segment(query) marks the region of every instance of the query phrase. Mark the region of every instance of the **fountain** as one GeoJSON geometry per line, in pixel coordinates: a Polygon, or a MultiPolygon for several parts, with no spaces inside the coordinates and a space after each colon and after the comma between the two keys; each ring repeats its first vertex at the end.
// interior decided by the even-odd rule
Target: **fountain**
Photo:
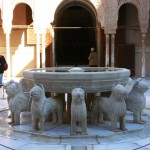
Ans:
{"type": "Polygon", "coordinates": [[[80,68],[76,67],[75,68],[67,67],[52,67],[50,68],[31,69],[24,71],[23,75],[25,79],[33,81],[38,85],[41,84],[44,86],[46,92],[65,93],[71,93],[72,89],[76,87],[82,87],[85,91],[87,93],[94,93],[98,92],[111,91],[113,85],[118,84],[126,84],[130,75],[130,71],[127,69],[123,68],[103,67],[84,67],[80,68]]]}
{"type": "MultiPolygon", "coordinates": [[[[76,88],[83,88],[86,94],[92,94],[92,95],[104,92],[110,92],[115,84],[119,84],[126,85],[127,81],[129,80],[130,72],[129,70],[124,68],[104,67],[80,67],[82,68],[77,67],[71,68],[73,67],[53,67],[49,68],[44,68],[34,69],[25,70],[23,75],[24,79],[28,81],[28,83],[31,81],[38,85],[42,84],[46,92],[53,93],[57,93],[64,96],[66,92],[70,97],[67,97],[67,101],[71,100],[71,91],[76,88]]],[[[64,109],[64,121],[62,125],[58,126],[53,125],[52,122],[46,122],[46,131],[42,132],[31,132],[32,126],[31,124],[13,126],[13,129],[16,131],[26,132],[32,135],[34,134],[37,136],[59,138],[63,139],[63,140],[72,138],[76,139],[84,137],[86,139],[93,139],[98,138],[100,141],[104,136],[104,139],[117,135],[117,133],[109,130],[110,125],[110,121],[106,121],[104,125],[100,124],[91,124],[91,110],[87,110],[87,135],[81,135],[81,131],[77,129],[76,135],[70,135],[71,128],[70,119],[71,121],[70,109],[64,109]]],[[[141,129],[144,125],[137,124],[133,124],[130,119],[132,115],[130,112],[126,117],[127,121],[126,122],[126,126],[128,130],[127,132],[133,131],[141,129]]],[[[85,100],[87,103],[87,96],[85,100]]],[[[124,134],[125,130],[121,133],[124,134]]],[[[68,103],[69,107],[71,103],[68,103]]]]}
{"type": "MultiPolygon", "coordinates": [[[[113,86],[116,84],[121,84],[126,85],[130,75],[130,70],[122,68],[117,68],[85,67],[80,68],[76,67],[75,68],[67,67],[53,67],[51,68],[31,69],[24,71],[24,78],[23,83],[26,82],[25,87],[32,85],[33,82],[38,85],[39,84],[43,84],[45,91],[51,93],[55,92],[64,95],[64,93],[70,94],[72,90],[78,88],[82,87],[87,94],[98,94],[106,91],[111,91],[113,86]]],[[[86,119],[87,126],[87,130],[86,134],[81,134],[81,131],[77,129],[76,134],[71,134],[71,125],[70,121],[71,115],[70,117],[65,109],[64,112],[64,117],[66,114],[69,119],[64,121],[61,125],[57,126],[52,124],[52,122],[46,122],[46,130],[42,132],[38,131],[32,131],[32,124],[27,120],[31,118],[26,119],[27,124],[22,124],[13,126],[9,126],[9,127],[13,133],[12,136],[19,133],[19,138],[21,134],[24,140],[24,135],[26,135],[30,138],[34,136],[37,140],[49,142],[55,140],[56,140],[57,144],[59,139],[60,144],[69,143],[73,147],[85,147],[89,145],[95,145],[101,143],[106,143],[111,141],[111,139],[116,142],[122,138],[124,138],[125,134],[134,134],[134,132],[143,133],[140,131],[149,124],[149,117],[148,115],[141,116],[145,119],[144,120],[148,121],[148,124],[144,125],[145,124],[140,124],[132,123],[132,113],[128,112],[126,114],[126,122],[125,122],[127,130],[120,132],[110,131],[110,121],[106,120],[104,124],[91,124],[91,110],[87,110],[87,115],[86,119]]],[[[8,117],[5,122],[9,120],[8,117]]],[[[87,101],[86,97],[85,99],[86,103],[87,101]]],[[[21,114],[21,118],[22,116],[25,114],[21,114]]],[[[80,111],[76,111],[80,113],[80,111]]]]}

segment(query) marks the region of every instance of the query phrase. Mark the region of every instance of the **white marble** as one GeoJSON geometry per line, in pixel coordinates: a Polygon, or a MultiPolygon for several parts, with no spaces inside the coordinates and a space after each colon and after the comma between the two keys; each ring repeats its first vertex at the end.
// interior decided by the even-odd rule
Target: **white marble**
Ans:
{"type": "Polygon", "coordinates": [[[147,149],[149,147],[150,148],[150,137],[147,138],[138,139],[138,140],[136,140],[131,143],[133,143],[139,145],[139,146],[146,146],[147,149]],[[147,146],[146,146],[147,145],[147,146]]]}
{"type": "Polygon", "coordinates": [[[41,144],[29,144],[25,146],[19,148],[19,150],[71,150],[71,146],[67,145],[50,145],[46,144],[48,145],[44,144],[45,145],[41,144]]]}
{"type": "Polygon", "coordinates": [[[126,142],[124,143],[110,144],[103,144],[95,145],[93,146],[93,150],[132,150],[139,147],[138,146],[138,145],[128,142],[126,142]]]}
{"type": "Polygon", "coordinates": [[[72,89],[75,87],[82,87],[85,91],[87,93],[97,92],[104,91],[109,91],[112,89],[112,85],[118,83],[122,84],[126,84],[130,75],[130,71],[127,69],[122,68],[118,68],[92,67],[82,67],[81,69],[86,70],[83,72],[69,72],[69,70],[73,68],[69,67],[53,67],[49,68],[45,68],[35,69],[37,68],[26,70],[24,71],[23,75],[27,80],[31,80],[35,82],[37,84],[42,84],[44,87],[46,92],[50,92],[67,93],[71,93],[72,89]]]}
{"type": "Polygon", "coordinates": [[[28,142],[14,139],[9,138],[1,136],[0,137],[0,144],[3,148],[5,146],[10,148],[13,149],[17,149],[23,146],[28,144],[28,142]]]}
{"type": "MultiPolygon", "coordinates": [[[[10,131],[9,135],[10,139],[6,136],[1,136],[0,137],[0,150],[10,150],[7,148],[3,146],[5,146],[17,150],[42,150],[40,149],[49,150],[71,150],[71,146],[78,147],[87,147],[87,150],[132,150],[138,148],[140,148],[139,150],[143,150],[150,149],[150,144],[149,146],[150,140],[150,89],[149,91],[145,93],[147,102],[146,104],[146,108],[143,113],[143,119],[148,121],[148,123],[144,126],[140,124],[132,124],[132,114],[131,112],[127,112],[126,121],[126,126],[128,130],[126,133],[118,133],[112,132],[109,128],[110,123],[108,122],[105,123],[106,127],[102,125],[95,125],[88,124],[87,132],[90,136],[89,138],[76,136],[76,138],[70,137],[72,138],[69,138],[70,134],[70,125],[68,124],[64,124],[60,126],[56,127],[51,125],[47,123],[47,129],[48,130],[43,133],[44,136],[39,136],[32,133],[28,134],[26,133],[14,132],[10,131]],[[99,137],[93,136],[95,135],[99,135],[99,137]],[[45,137],[48,136],[51,135],[50,137],[45,137]]],[[[29,131],[32,129],[30,123],[29,125],[15,126],[15,129],[23,131],[29,131]]],[[[7,108],[7,103],[6,99],[2,101],[0,98],[0,109],[4,109],[7,108]]],[[[3,132],[7,132],[9,131],[7,130],[5,131],[5,126],[3,126],[3,130],[4,131],[0,130],[0,136],[3,132]]],[[[0,119],[0,124],[2,123],[1,117],[0,119]]],[[[149,78],[148,83],[150,83],[150,79],[149,78]]]]}

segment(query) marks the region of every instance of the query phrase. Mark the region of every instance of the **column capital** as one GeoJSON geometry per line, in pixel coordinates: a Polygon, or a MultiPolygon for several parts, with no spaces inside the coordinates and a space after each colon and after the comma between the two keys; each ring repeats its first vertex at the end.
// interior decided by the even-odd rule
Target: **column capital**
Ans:
{"type": "Polygon", "coordinates": [[[10,34],[11,32],[12,27],[3,27],[4,33],[6,34],[10,34]]]}
{"type": "Polygon", "coordinates": [[[101,24],[97,21],[96,23],[96,27],[99,28],[101,28],[101,24]]]}
{"type": "Polygon", "coordinates": [[[35,34],[46,34],[46,28],[34,28],[35,34]]]}
{"type": "Polygon", "coordinates": [[[116,29],[108,29],[104,28],[104,33],[107,34],[116,34],[116,29]]]}
{"type": "Polygon", "coordinates": [[[142,33],[142,39],[145,39],[146,37],[146,33],[142,33]]]}
{"type": "Polygon", "coordinates": [[[105,34],[106,40],[106,47],[105,60],[105,67],[109,67],[109,38],[110,38],[109,34],[105,34]]]}

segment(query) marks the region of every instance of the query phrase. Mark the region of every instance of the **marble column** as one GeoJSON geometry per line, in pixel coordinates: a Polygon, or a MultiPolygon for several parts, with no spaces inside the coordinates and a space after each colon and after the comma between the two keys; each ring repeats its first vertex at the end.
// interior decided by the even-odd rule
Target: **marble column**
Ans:
{"type": "Polygon", "coordinates": [[[70,117],[71,115],[71,105],[72,97],[71,93],[67,93],[67,101],[66,106],[67,104],[66,108],[67,106],[67,116],[70,117]]]}
{"type": "Polygon", "coordinates": [[[115,51],[115,34],[111,34],[111,67],[114,67],[115,59],[115,53],[114,55],[115,51]]]}
{"type": "Polygon", "coordinates": [[[142,70],[141,77],[145,77],[145,64],[146,66],[145,61],[146,61],[145,54],[145,42],[146,34],[142,34],[142,70]]]}
{"type": "Polygon", "coordinates": [[[91,111],[93,102],[95,98],[95,93],[87,93],[86,96],[86,103],[87,111],[91,111]]]}
{"type": "Polygon", "coordinates": [[[54,29],[55,25],[53,25],[52,28],[52,48],[53,62],[53,66],[56,66],[56,62],[55,49],[55,27],[54,29]]]}
{"type": "Polygon", "coordinates": [[[105,34],[106,38],[106,47],[105,60],[105,67],[109,67],[109,34],[105,34]]]}
{"type": "Polygon", "coordinates": [[[100,31],[100,26],[101,25],[97,24],[97,46],[98,60],[98,66],[100,66],[100,54],[101,56],[100,47],[100,33],[101,29],[100,31]]]}
{"type": "Polygon", "coordinates": [[[10,33],[6,33],[6,56],[8,65],[7,76],[8,80],[11,76],[11,70],[10,72],[11,68],[11,64],[10,53],[10,33]]]}
{"type": "Polygon", "coordinates": [[[45,68],[46,67],[45,62],[46,61],[45,56],[45,34],[42,34],[42,68],[45,68]]]}
{"type": "Polygon", "coordinates": [[[37,68],[40,68],[40,34],[37,34],[37,38],[36,47],[36,62],[37,68]]]}

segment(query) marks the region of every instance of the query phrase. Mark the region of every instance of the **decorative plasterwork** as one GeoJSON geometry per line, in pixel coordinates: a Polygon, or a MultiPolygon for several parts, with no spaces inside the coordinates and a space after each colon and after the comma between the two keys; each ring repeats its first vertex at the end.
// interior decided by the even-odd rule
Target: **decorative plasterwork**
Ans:
{"type": "Polygon", "coordinates": [[[104,1],[102,0],[91,0],[91,1],[95,7],[97,11],[97,16],[98,22],[102,23],[101,24],[101,27],[104,27],[104,1]]]}
{"type": "Polygon", "coordinates": [[[140,0],[118,0],[118,5],[121,5],[129,2],[137,5],[138,6],[140,6],[140,0]]]}
{"type": "Polygon", "coordinates": [[[31,8],[33,11],[34,5],[34,0],[13,0],[13,4],[23,3],[28,4],[31,8]]]}
{"type": "Polygon", "coordinates": [[[12,7],[13,3],[13,1],[11,0],[12,1],[8,0],[2,0],[2,9],[1,14],[2,18],[3,22],[2,20],[2,24],[4,31],[4,33],[10,33],[11,31],[12,25],[13,11],[12,7]]]}
{"type": "Polygon", "coordinates": [[[30,6],[32,10],[32,16],[35,24],[39,27],[39,26],[45,28],[49,23],[53,21],[55,15],[55,19],[57,18],[60,11],[66,7],[70,5],[75,5],[77,4],[82,6],[88,9],[95,18],[101,25],[101,27],[102,27],[108,31],[114,32],[117,27],[117,24],[119,9],[122,5],[128,3],[132,4],[136,7],[138,11],[138,15],[142,34],[147,32],[149,17],[149,13],[150,5],[149,7],[150,0],[50,0],[52,1],[46,0],[42,2],[42,0],[0,0],[2,6],[1,11],[1,13],[3,21],[3,27],[7,28],[11,28],[11,25],[13,16],[13,11],[16,5],[20,3],[24,3],[30,6]],[[47,20],[47,22],[45,21],[46,26],[42,25],[45,23],[41,22],[41,18],[45,20],[47,20]],[[55,3],[54,8],[52,4],[52,3],[55,3]],[[35,12],[35,7],[37,11],[35,12]],[[36,13],[36,18],[34,14],[36,13]],[[40,13],[44,11],[44,13],[40,13]],[[51,15],[47,15],[51,13],[51,15]],[[43,4],[43,5],[40,4],[44,3],[43,4]],[[42,17],[45,16],[44,18],[42,17]]]}
{"type": "Polygon", "coordinates": [[[0,10],[2,7],[2,0],[0,0],[0,10]]]}
{"type": "Polygon", "coordinates": [[[110,34],[115,34],[117,27],[118,13],[117,5],[117,1],[115,0],[111,1],[113,0],[109,0],[105,1],[105,33],[108,32],[112,33],[110,34]]]}
{"type": "Polygon", "coordinates": [[[147,33],[148,28],[149,24],[149,5],[150,7],[149,2],[148,0],[141,0],[140,13],[139,17],[141,29],[142,34],[143,33],[147,33]]]}
{"type": "Polygon", "coordinates": [[[2,19],[2,14],[3,14],[2,10],[3,4],[3,0],[0,0],[0,4],[1,16],[0,16],[2,19]]]}

